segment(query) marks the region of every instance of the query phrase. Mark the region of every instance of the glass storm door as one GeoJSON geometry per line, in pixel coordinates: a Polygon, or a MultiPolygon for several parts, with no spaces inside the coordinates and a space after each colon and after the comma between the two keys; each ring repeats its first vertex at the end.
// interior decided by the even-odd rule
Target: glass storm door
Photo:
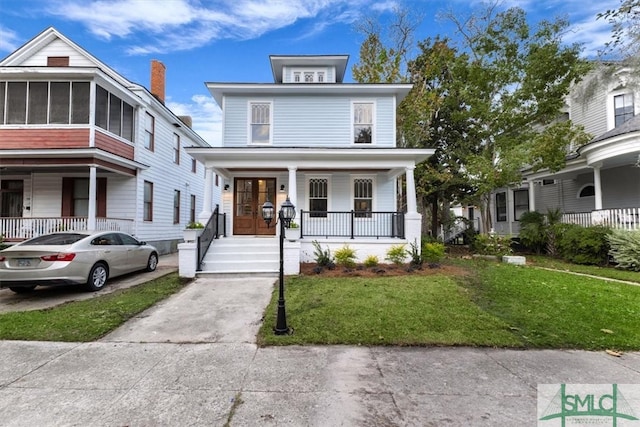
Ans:
{"type": "Polygon", "coordinates": [[[275,194],[276,182],[275,178],[235,178],[235,184],[234,207],[234,229],[233,233],[236,235],[275,235],[275,222],[274,220],[268,228],[262,217],[261,206],[268,200],[276,206],[275,194]]]}

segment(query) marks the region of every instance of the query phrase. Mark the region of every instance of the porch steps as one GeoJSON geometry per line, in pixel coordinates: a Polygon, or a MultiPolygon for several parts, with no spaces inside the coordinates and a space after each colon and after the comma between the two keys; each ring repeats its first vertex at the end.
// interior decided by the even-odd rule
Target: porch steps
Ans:
{"type": "Polygon", "coordinates": [[[238,237],[234,236],[213,241],[202,263],[202,270],[197,274],[205,274],[209,273],[222,274],[277,274],[279,270],[279,249],[277,237],[238,237]]]}

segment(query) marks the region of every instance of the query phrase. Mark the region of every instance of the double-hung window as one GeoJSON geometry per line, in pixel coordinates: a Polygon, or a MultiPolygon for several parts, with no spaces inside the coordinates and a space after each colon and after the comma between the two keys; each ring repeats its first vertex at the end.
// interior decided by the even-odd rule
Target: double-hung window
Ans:
{"type": "Polygon", "coordinates": [[[173,151],[173,160],[175,164],[180,164],[180,136],[174,133],[173,136],[173,146],[174,144],[173,151]]]}
{"type": "Polygon", "coordinates": [[[177,225],[180,221],[180,210],[181,198],[181,194],[179,190],[174,190],[173,217],[173,223],[177,225]]]}
{"type": "Polygon", "coordinates": [[[374,102],[354,102],[352,106],[353,114],[353,144],[371,144],[373,141],[373,129],[374,125],[373,121],[374,113],[374,102]]]}
{"type": "Polygon", "coordinates": [[[153,183],[146,181],[144,183],[143,208],[143,221],[153,221],[153,183]]]}
{"type": "Polygon", "coordinates": [[[360,218],[371,218],[373,207],[373,179],[369,178],[357,178],[353,180],[353,188],[355,217],[360,218]]]}
{"type": "Polygon", "coordinates": [[[250,102],[250,138],[249,142],[252,144],[267,144],[271,142],[271,109],[272,107],[271,102],[250,102]]]}
{"type": "Polygon", "coordinates": [[[501,222],[507,221],[507,209],[506,192],[500,192],[495,194],[496,212],[496,221],[501,222]]]}
{"type": "Polygon", "coordinates": [[[155,121],[154,117],[150,114],[146,112],[145,119],[145,134],[144,147],[151,151],[154,151],[154,135],[155,121]]]}
{"type": "Polygon", "coordinates": [[[614,107],[615,127],[617,127],[633,117],[634,115],[634,95],[631,93],[626,94],[618,95],[614,97],[614,107]]]}
{"type": "Polygon", "coordinates": [[[310,217],[320,217],[325,218],[327,217],[328,203],[328,178],[312,178],[308,180],[309,198],[309,205],[310,217]]]}
{"type": "Polygon", "coordinates": [[[514,190],[513,195],[514,193],[514,219],[518,222],[522,214],[529,211],[529,192],[526,188],[521,190],[514,190]]]}

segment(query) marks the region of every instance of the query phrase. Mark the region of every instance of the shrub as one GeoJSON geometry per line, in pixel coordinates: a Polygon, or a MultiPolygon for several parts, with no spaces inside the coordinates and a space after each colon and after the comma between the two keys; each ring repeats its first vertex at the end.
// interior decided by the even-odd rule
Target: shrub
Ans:
{"type": "Polygon", "coordinates": [[[422,248],[422,259],[430,263],[439,263],[445,255],[445,244],[438,242],[426,242],[422,248]]]}
{"type": "Polygon", "coordinates": [[[640,271],[640,231],[612,230],[611,234],[607,235],[607,240],[610,246],[609,253],[617,264],[616,268],[626,269],[636,271],[640,271]]]}
{"type": "Polygon", "coordinates": [[[379,264],[379,260],[377,256],[373,255],[369,255],[363,262],[364,266],[368,268],[375,267],[379,264]]]}
{"type": "Polygon", "coordinates": [[[204,227],[204,225],[202,223],[198,222],[189,222],[191,223],[187,224],[186,229],[203,229],[204,227]]]}
{"type": "Polygon", "coordinates": [[[336,251],[334,256],[336,264],[347,268],[351,268],[355,267],[356,263],[355,261],[356,257],[356,250],[351,248],[347,245],[346,245],[336,251]]]}
{"type": "Polygon", "coordinates": [[[549,255],[554,257],[558,255],[557,243],[558,235],[558,231],[561,226],[562,213],[560,209],[558,208],[548,210],[547,217],[546,238],[547,236],[546,250],[549,255]]]}
{"type": "Polygon", "coordinates": [[[600,226],[584,227],[573,224],[563,224],[556,228],[558,233],[557,238],[557,248],[560,256],[567,261],[578,264],[606,265],[608,261],[609,245],[607,239],[607,235],[611,232],[608,228],[600,226]]]}
{"type": "Polygon", "coordinates": [[[386,260],[390,261],[396,265],[402,265],[404,262],[408,254],[405,249],[405,245],[404,244],[400,245],[394,245],[389,248],[386,253],[386,260]]]}
{"type": "Polygon", "coordinates": [[[328,267],[333,265],[333,260],[330,249],[327,246],[327,250],[323,250],[318,242],[319,241],[312,241],[314,248],[314,252],[315,260],[318,266],[324,267],[328,267]]]}
{"type": "MultiPolygon", "coordinates": [[[[420,252],[418,247],[417,242],[415,242],[410,244],[411,249],[408,253],[411,259],[410,264],[412,267],[417,268],[421,268],[423,263],[424,259],[421,252],[420,252]]],[[[424,242],[422,246],[424,247],[424,242]]]]}
{"type": "Polygon", "coordinates": [[[486,255],[503,256],[512,253],[511,244],[511,238],[507,236],[500,236],[496,234],[492,235],[482,234],[477,234],[473,240],[472,249],[476,254],[486,255]]]}
{"type": "Polygon", "coordinates": [[[519,233],[520,241],[530,250],[538,254],[542,253],[547,244],[547,235],[545,223],[545,216],[537,211],[529,211],[523,213],[520,218],[520,229],[519,233]]]}

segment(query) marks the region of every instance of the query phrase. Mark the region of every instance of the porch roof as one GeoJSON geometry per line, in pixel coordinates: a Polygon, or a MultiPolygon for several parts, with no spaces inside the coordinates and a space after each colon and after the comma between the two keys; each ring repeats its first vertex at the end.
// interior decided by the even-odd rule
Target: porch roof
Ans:
{"type": "Polygon", "coordinates": [[[434,154],[434,149],[375,148],[371,147],[323,148],[277,147],[213,147],[209,148],[192,147],[185,149],[189,154],[209,167],[218,170],[222,175],[229,176],[230,172],[237,170],[288,170],[291,166],[301,170],[371,170],[386,171],[391,175],[396,176],[404,173],[407,167],[413,167],[434,154]]]}
{"type": "Polygon", "coordinates": [[[1,150],[0,161],[3,173],[16,173],[35,170],[39,172],[57,172],[63,169],[67,172],[74,168],[83,168],[91,166],[128,176],[135,175],[138,170],[148,169],[149,166],[132,160],[126,159],[96,148],[80,148],[76,149],[22,149],[1,150]]]}

